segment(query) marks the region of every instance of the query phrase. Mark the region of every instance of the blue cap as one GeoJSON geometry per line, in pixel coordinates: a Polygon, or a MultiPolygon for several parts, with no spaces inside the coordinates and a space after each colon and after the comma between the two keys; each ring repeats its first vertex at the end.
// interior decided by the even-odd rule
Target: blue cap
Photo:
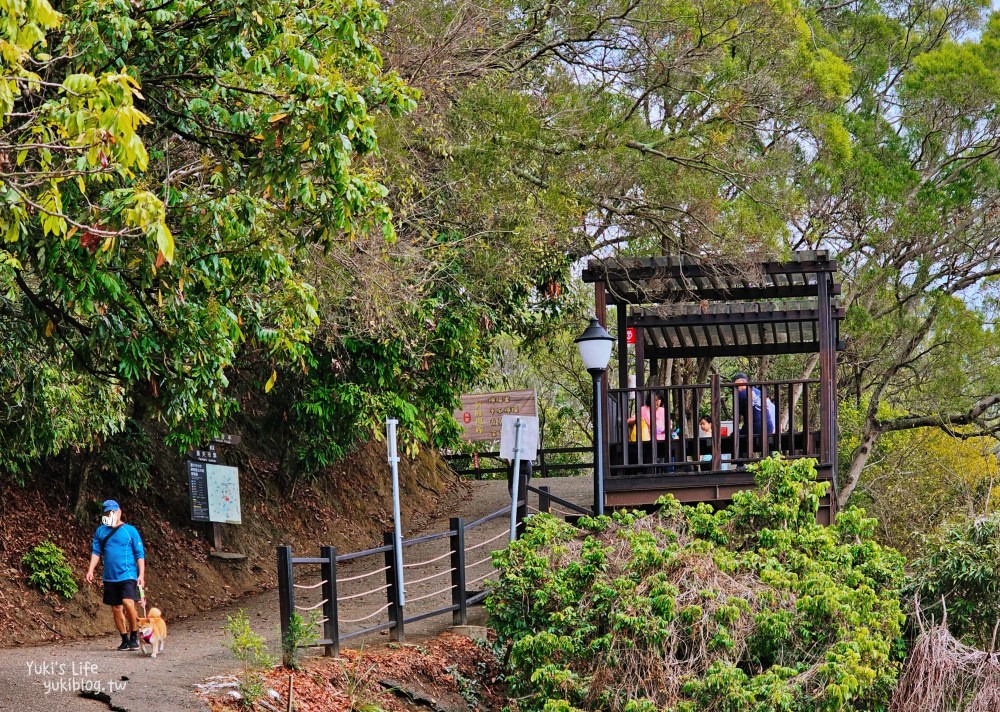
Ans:
{"type": "Polygon", "coordinates": [[[119,510],[120,508],[119,504],[114,500],[110,500],[103,501],[103,510],[105,513],[110,511],[119,510]]]}

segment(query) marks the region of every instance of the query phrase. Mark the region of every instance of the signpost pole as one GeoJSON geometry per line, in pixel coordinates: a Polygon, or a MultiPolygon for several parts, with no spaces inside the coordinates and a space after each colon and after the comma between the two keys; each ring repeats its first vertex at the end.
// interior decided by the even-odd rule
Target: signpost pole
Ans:
{"type": "Polygon", "coordinates": [[[509,541],[514,542],[516,538],[517,528],[517,504],[519,500],[519,496],[521,448],[521,433],[524,423],[521,418],[517,418],[515,422],[515,430],[513,468],[513,477],[511,487],[511,492],[512,496],[510,518],[510,530],[509,541]]]}
{"type": "Polygon", "coordinates": [[[393,512],[394,526],[396,569],[398,573],[397,580],[399,585],[398,598],[398,605],[401,607],[405,606],[405,596],[403,576],[401,520],[398,464],[399,460],[397,448],[396,431],[398,420],[394,419],[386,419],[387,435],[388,461],[391,469],[392,481],[393,512]]]}

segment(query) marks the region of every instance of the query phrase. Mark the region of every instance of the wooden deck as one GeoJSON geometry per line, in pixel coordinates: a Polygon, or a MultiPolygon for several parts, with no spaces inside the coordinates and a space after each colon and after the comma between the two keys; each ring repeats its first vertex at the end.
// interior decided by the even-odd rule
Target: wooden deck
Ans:
{"type": "MultiPolygon", "coordinates": [[[[613,477],[605,479],[605,507],[610,508],[642,508],[651,505],[664,495],[671,494],[679,501],[686,504],[705,502],[717,507],[725,506],[731,502],[734,493],[755,488],[754,476],[747,471],[727,470],[693,473],[683,473],[613,477]]],[[[831,491],[821,501],[817,519],[824,524],[829,524],[836,507],[832,494],[833,470],[832,465],[817,465],[818,480],[831,482],[831,491]]]]}

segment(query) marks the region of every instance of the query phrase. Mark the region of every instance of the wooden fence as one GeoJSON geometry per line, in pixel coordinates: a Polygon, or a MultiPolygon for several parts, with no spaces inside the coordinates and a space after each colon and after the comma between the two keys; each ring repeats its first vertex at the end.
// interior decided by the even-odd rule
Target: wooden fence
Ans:
{"type": "MultiPolygon", "coordinates": [[[[533,477],[549,477],[574,474],[580,471],[593,472],[593,447],[566,447],[564,448],[540,448],[533,469],[533,477]]],[[[489,475],[506,474],[507,470],[506,462],[501,459],[498,451],[470,453],[455,453],[443,456],[445,460],[459,476],[481,479],[489,475]]]]}
{"type": "MultiPolygon", "coordinates": [[[[449,530],[401,540],[403,567],[398,569],[393,532],[385,532],[383,546],[339,555],[333,546],[320,546],[318,556],[294,556],[290,546],[277,547],[280,622],[282,641],[287,641],[293,613],[298,613],[308,625],[313,616],[323,631],[310,647],[324,647],[326,656],[337,656],[343,642],[387,630],[392,641],[403,641],[407,624],[451,613],[453,625],[466,624],[468,607],[482,602],[487,595],[486,583],[495,573],[492,564],[492,551],[506,545],[509,538],[510,507],[508,506],[467,524],[463,518],[450,518],[449,530]],[[341,613],[343,604],[352,600],[368,602],[371,607],[349,619],[341,613]],[[375,562],[373,568],[346,576],[338,574],[338,568],[355,561],[375,562]],[[421,560],[412,561],[414,547],[439,548],[421,560]],[[428,583],[434,589],[412,597],[410,587],[428,583]],[[405,602],[400,600],[399,590],[405,591],[405,602]]],[[[551,494],[546,487],[523,486],[516,514],[517,531],[522,530],[525,517],[538,512],[549,512],[559,516],[574,517],[590,514],[590,510],[551,494]],[[538,494],[538,507],[528,505],[528,493],[538,494]]]]}

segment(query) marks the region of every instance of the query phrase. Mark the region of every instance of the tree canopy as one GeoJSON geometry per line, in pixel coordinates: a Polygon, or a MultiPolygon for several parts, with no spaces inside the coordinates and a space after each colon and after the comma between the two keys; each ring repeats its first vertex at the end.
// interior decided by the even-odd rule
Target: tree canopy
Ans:
{"type": "Polygon", "coordinates": [[[384,188],[364,159],[376,152],[375,115],[411,110],[415,98],[394,73],[385,73],[372,37],[384,28],[385,17],[374,3],[302,2],[79,2],[55,9],[45,0],[14,0],[0,5],[0,109],[0,231],[5,237],[0,269],[5,357],[0,372],[6,399],[0,460],[9,468],[69,446],[86,446],[117,428],[134,407],[165,419],[180,444],[202,443],[234,410],[227,373],[242,351],[260,352],[267,361],[305,364],[311,357],[307,344],[319,321],[316,287],[305,279],[312,249],[375,234],[389,242],[395,237],[384,188]]]}
{"type": "MultiPolygon", "coordinates": [[[[178,447],[201,443],[234,417],[276,444],[290,473],[313,472],[377,430],[386,415],[402,417],[407,447],[454,442],[450,411],[460,391],[485,381],[493,355],[554,344],[562,361],[581,302],[573,283],[577,260],[591,254],[781,255],[803,247],[832,249],[843,269],[848,349],[841,357],[842,500],[849,496],[893,433],[931,427],[958,439],[994,435],[1000,425],[1000,377],[995,322],[998,251],[1000,23],[983,0],[877,3],[579,0],[476,3],[405,0],[380,8],[372,1],[261,2],[9,0],[0,4],[0,272],[3,345],[0,467],[23,473],[40,457],[95,446],[136,418],[160,418],[178,447]]],[[[572,434],[587,426],[569,411],[587,403],[586,385],[562,362],[535,377],[517,365],[511,370],[552,391],[553,426],[572,434]]],[[[814,358],[759,364],[792,375],[810,374],[814,358]]],[[[691,361],[660,369],[663,378],[712,367],[691,361]]]]}

